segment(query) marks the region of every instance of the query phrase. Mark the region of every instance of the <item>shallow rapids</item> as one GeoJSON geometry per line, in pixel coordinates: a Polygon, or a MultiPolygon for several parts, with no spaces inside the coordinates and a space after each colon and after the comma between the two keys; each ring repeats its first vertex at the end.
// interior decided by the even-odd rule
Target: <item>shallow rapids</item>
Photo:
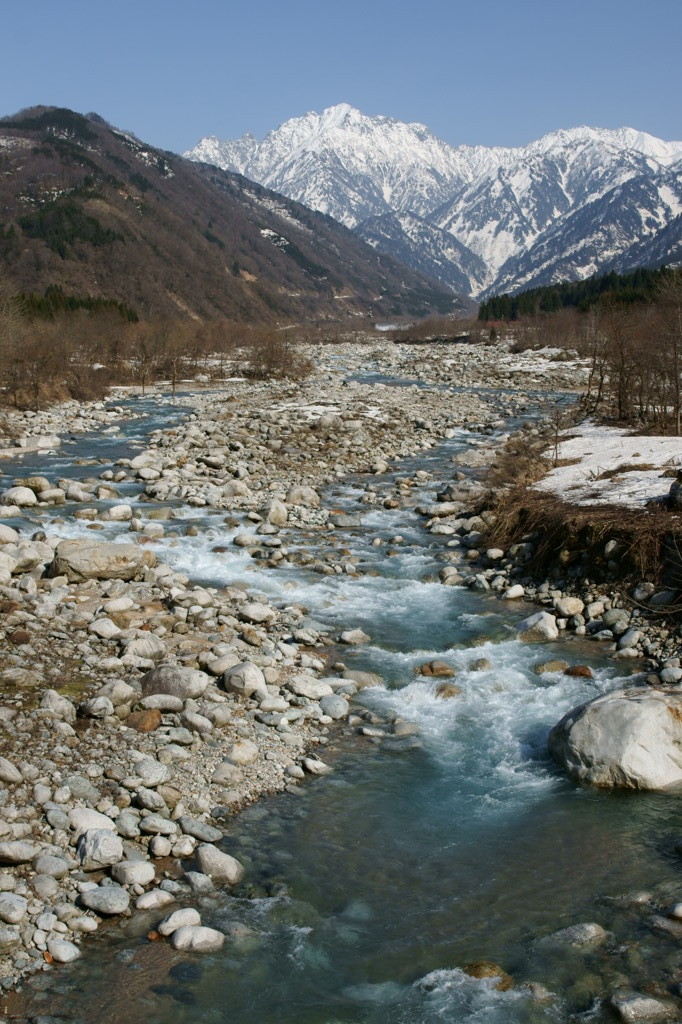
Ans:
{"type": "MultiPolygon", "coordinates": [[[[327,494],[332,507],[361,518],[356,526],[335,529],[333,542],[351,549],[365,575],[321,575],[296,565],[264,570],[231,542],[238,529],[225,525],[224,516],[189,507],[154,548],[161,559],[200,583],[217,587],[240,580],[276,601],[306,605],[310,620],[331,630],[359,626],[371,636],[368,646],[335,652],[350,667],[378,672],[387,685],[362,692],[362,704],[380,716],[400,716],[418,727],[418,742],[396,751],[369,736],[333,736],[324,756],[335,766],[332,775],[307,782],[297,793],[268,798],[229,822],[225,847],[247,866],[247,884],[234,894],[199,897],[203,919],[229,934],[221,953],[197,961],[146,941],[153,920],[138,914],[128,926],[107,928],[83,946],[83,961],[29,982],[33,1012],[86,1021],[143,1020],[151,1024],[492,1024],[613,1020],[600,998],[620,977],[635,982],[646,975],[649,963],[677,956],[673,939],[654,938],[623,894],[645,888],[661,905],[672,899],[680,872],[674,849],[680,802],[673,796],[605,793],[578,789],[562,777],[546,755],[547,731],[569,708],[619,683],[617,664],[600,659],[598,645],[570,638],[549,648],[520,644],[511,627],[529,608],[438,583],[439,555],[449,538],[427,535],[415,510],[362,505],[364,482],[349,480],[327,494]],[[613,932],[613,940],[599,949],[559,951],[542,940],[557,929],[594,920],[613,932]],[[416,675],[417,666],[436,658],[453,665],[460,694],[445,701],[436,694],[437,681],[416,675]],[[534,673],[536,663],[554,657],[593,665],[594,679],[534,673]],[[466,964],[492,960],[514,979],[507,992],[463,972],[466,964]],[[181,532],[190,519],[198,535],[181,532]]],[[[452,474],[451,456],[472,441],[462,431],[420,462],[432,475],[424,484],[424,501],[452,474]]],[[[326,534],[286,536],[289,549],[329,544],[326,534]]],[[[70,518],[57,531],[63,536],[82,535],[87,524],[70,518]]],[[[107,524],[100,537],[122,536],[126,526],[107,524]]],[[[43,455],[29,469],[54,476],[43,455]]],[[[122,444],[141,427],[133,422],[123,431],[122,444]]],[[[83,468],[64,464],[59,471],[77,477],[83,468]]],[[[100,458],[120,457],[112,446],[100,458]]]]}

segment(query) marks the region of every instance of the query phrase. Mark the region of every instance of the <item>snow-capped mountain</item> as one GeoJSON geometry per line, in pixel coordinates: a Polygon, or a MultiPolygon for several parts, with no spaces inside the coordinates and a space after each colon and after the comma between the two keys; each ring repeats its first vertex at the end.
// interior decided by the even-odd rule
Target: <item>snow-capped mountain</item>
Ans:
{"type": "MultiPolygon", "coordinates": [[[[583,278],[618,258],[626,267],[629,252],[642,253],[642,241],[660,232],[673,245],[682,189],[682,142],[667,142],[630,128],[611,130],[584,127],[554,132],[520,148],[453,147],[435,137],[422,123],[407,124],[388,117],[369,117],[345,103],[288,121],[259,141],[249,134],[236,141],[203,140],[185,156],[237,172],[342,222],[379,250],[390,253],[416,269],[428,272],[455,290],[480,295],[568,278],[583,278]]],[[[667,252],[667,247],[648,244],[650,252],[667,252]]]]}

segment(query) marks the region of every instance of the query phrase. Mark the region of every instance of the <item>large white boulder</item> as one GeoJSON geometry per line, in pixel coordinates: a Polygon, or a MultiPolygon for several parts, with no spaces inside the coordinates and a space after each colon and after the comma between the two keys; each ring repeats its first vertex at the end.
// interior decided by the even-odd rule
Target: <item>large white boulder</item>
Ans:
{"type": "Polygon", "coordinates": [[[306,506],[309,507],[320,507],[320,496],[312,487],[303,485],[291,486],[286,498],[286,504],[306,506]]]}
{"type": "Polygon", "coordinates": [[[618,787],[643,790],[662,790],[682,786],[682,692],[647,687],[613,691],[585,703],[570,711],[549,733],[549,751],[574,780],[599,787],[618,787]]]}
{"type": "Polygon", "coordinates": [[[16,486],[3,491],[0,497],[4,505],[15,505],[19,507],[27,507],[37,504],[37,499],[35,494],[29,487],[16,486]]]}

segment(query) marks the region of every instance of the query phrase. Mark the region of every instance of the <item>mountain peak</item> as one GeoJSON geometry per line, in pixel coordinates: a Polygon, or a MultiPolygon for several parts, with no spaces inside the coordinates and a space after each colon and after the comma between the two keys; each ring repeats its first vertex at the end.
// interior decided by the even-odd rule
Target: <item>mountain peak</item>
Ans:
{"type": "MultiPolygon", "coordinates": [[[[552,260],[560,260],[560,228],[582,209],[609,199],[614,191],[642,178],[658,182],[654,191],[645,189],[636,207],[618,213],[619,223],[602,245],[611,258],[636,236],[660,230],[680,212],[682,142],[666,142],[627,126],[614,130],[584,126],[556,130],[522,147],[452,146],[436,137],[426,126],[383,116],[370,117],[345,102],[286,121],[258,143],[251,137],[235,141],[202,140],[187,156],[232,170],[336,219],[359,233],[378,249],[389,252],[424,270],[424,248],[430,250],[430,273],[449,284],[467,274],[474,295],[503,281],[506,287],[530,272],[521,267],[526,255],[553,231],[552,260]]],[[[584,266],[572,257],[565,263],[568,275],[599,269],[601,256],[595,244],[584,266]]],[[[580,239],[572,239],[572,250],[582,252],[580,239]]]]}

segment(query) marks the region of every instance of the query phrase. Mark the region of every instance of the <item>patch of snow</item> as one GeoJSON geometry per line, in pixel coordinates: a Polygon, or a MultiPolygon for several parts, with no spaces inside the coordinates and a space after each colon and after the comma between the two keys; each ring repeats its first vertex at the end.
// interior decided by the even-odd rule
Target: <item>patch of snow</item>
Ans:
{"type": "MultiPolygon", "coordinates": [[[[558,461],[569,463],[555,467],[542,479],[533,485],[533,489],[554,494],[566,501],[577,505],[612,504],[632,508],[641,508],[649,501],[666,499],[672,479],[664,474],[666,470],[682,468],[682,441],[679,437],[634,435],[625,429],[610,427],[587,421],[570,431],[568,436],[559,443],[557,454],[558,461]]],[[[554,450],[545,452],[545,457],[553,458],[554,450]]]]}

